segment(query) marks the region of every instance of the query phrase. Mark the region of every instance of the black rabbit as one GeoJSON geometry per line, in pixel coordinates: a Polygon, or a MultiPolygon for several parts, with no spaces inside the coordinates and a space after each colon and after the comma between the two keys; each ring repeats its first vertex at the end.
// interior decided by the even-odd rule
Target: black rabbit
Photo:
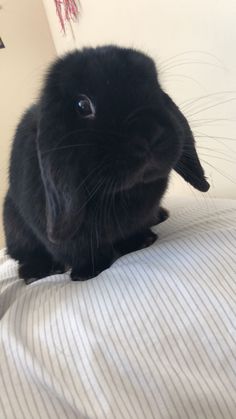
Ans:
{"type": "Polygon", "coordinates": [[[159,205],[167,186],[170,173],[173,168],[188,182],[201,191],[207,191],[209,187],[195,149],[194,139],[187,121],[178,108],[159,85],[154,61],[139,51],[112,46],[77,50],[56,61],[49,71],[39,101],[26,112],[17,129],[13,144],[10,166],[10,184],[4,207],[4,221],[7,249],[10,256],[19,261],[19,275],[28,283],[45,276],[71,268],[71,279],[82,280],[93,277],[110,266],[117,257],[152,244],[157,236],[149,229],[169,216],[159,205]]]}

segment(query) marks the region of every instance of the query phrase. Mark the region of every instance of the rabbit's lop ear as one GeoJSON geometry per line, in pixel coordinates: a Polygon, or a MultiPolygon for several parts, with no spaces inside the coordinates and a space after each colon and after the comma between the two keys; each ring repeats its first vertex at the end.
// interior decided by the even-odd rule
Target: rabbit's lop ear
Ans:
{"type": "Polygon", "coordinates": [[[46,218],[46,226],[48,239],[53,243],[57,243],[70,238],[77,232],[84,218],[85,196],[84,189],[79,185],[76,160],[74,153],[63,153],[64,150],[59,147],[53,147],[49,145],[55,143],[55,139],[59,139],[63,136],[60,124],[52,124],[50,128],[43,125],[43,119],[40,124],[37,140],[37,150],[40,169],[45,192],[46,218]]]}
{"type": "Polygon", "coordinates": [[[193,136],[192,139],[187,138],[185,142],[184,148],[180,157],[175,167],[175,171],[182,176],[184,180],[191,184],[193,187],[202,192],[207,192],[210,186],[205,177],[203,169],[200,162],[195,148],[193,136]]]}
{"type": "Polygon", "coordinates": [[[173,117],[177,124],[178,129],[181,133],[182,139],[182,150],[176,164],[174,168],[176,172],[182,176],[184,180],[191,184],[195,188],[200,191],[204,192],[208,191],[210,186],[205,177],[204,172],[199,159],[197,153],[195,146],[195,141],[188,122],[182,113],[169,96],[165,93],[165,99],[169,109],[173,117]]]}

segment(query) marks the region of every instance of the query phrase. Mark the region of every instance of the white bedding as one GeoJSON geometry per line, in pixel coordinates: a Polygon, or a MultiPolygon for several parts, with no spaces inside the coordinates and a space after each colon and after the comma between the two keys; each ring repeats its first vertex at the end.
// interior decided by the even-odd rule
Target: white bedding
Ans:
{"type": "Polygon", "coordinates": [[[0,419],[108,418],[159,419],[236,418],[236,214],[236,201],[225,200],[195,201],[172,206],[171,218],[156,228],[160,238],[152,247],[123,257],[95,279],[81,283],[71,282],[68,274],[49,277],[27,286],[16,275],[16,264],[1,253],[0,266],[0,419]]]}

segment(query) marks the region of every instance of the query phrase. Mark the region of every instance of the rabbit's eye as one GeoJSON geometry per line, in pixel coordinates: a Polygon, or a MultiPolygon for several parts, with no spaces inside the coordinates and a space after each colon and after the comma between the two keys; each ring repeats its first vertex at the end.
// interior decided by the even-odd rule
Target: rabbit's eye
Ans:
{"type": "Polygon", "coordinates": [[[95,116],[95,108],[91,100],[85,95],[80,95],[77,102],[77,108],[79,113],[81,117],[86,118],[94,118],[95,116]]]}

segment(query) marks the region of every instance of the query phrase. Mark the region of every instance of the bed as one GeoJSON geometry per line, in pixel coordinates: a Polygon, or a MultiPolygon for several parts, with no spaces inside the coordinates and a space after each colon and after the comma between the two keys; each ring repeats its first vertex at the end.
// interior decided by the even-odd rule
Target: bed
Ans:
{"type": "Polygon", "coordinates": [[[0,254],[0,418],[34,419],[75,418],[192,419],[199,418],[236,419],[236,200],[199,199],[195,200],[172,202],[170,206],[171,218],[154,229],[160,237],[152,247],[125,256],[96,278],[85,282],[71,282],[68,274],[51,276],[27,286],[17,276],[17,263],[7,257],[3,249],[0,254]]]}

